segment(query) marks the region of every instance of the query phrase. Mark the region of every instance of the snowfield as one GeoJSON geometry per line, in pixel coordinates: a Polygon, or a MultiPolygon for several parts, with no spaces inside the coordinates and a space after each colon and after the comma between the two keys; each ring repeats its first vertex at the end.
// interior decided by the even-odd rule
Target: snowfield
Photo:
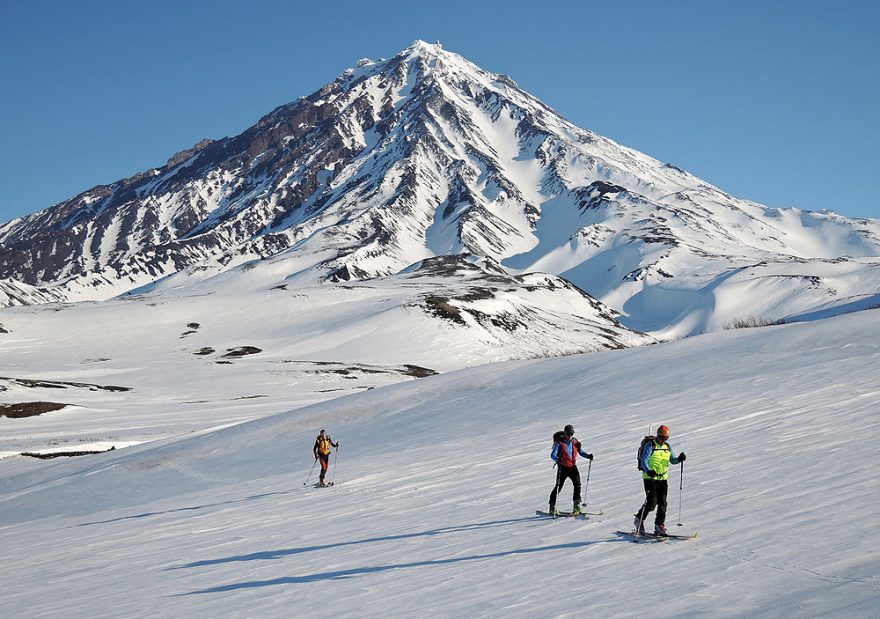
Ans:
{"type": "MultiPolygon", "coordinates": [[[[297,383],[252,386],[253,395],[288,393],[291,404],[272,416],[236,423],[270,410],[244,412],[260,400],[219,399],[197,407],[205,419],[180,414],[183,400],[203,398],[197,374],[140,393],[139,422],[168,437],[94,456],[40,460],[13,455],[0,460],[0,542],[4,551],[3,617],[406,617],[414,616],[469,617],[601,616],[876,617],[880,612],[880,568],[876,444],[880,387],[880,310],[870,310],[812,322],[714,333],[658,345],[559,358],[487,364],[331,398],[297,394],[297,383]],[[683,470],[671,469],[668,524],[673,531],[700,532],[696,540],[634,544],[614,532],[629,527],[643,496],[634,453],[649,425],[663,422],[672,427],[671,445],[689,456],[683,470]],[[605,514],[588,520],[542,518],[534,512],[545,507],[555,477],[549,458],[551,434],[570,422],[596,461],[580,464],[588,506],[605,514]],[[304,484],[312,468],[311,445],[322,426],[342,445],[331,461],[335,487],[321,490],[304,484]]],[[[4,434],[24,443],[44,431],[51,436],[94,422],[96,415],[69,409],[26,419],[0,419],[4,434]]],[[[112,386],[119,376],[104,375],[97,360],[92,366],[71,366],[69,380],[112,386]]],[[[228,364],[228,383],[216,387],[225,397],[237,392],[230,385],[250,379],[246,362],[228,364]]],[[[131,439],[136,417],[109,416],[106,431],[131,439]]],[[[147,374],[156,376],[150,345],[147,340],[140,361],[147,374]]],[[[563,487],[559,507],[567,507],[571,486],[563,487]]],[[[4,353],[2,375],[15,368],[4,353]]],[[[97,392],[98,401],[127,395],[97,392]]]]}

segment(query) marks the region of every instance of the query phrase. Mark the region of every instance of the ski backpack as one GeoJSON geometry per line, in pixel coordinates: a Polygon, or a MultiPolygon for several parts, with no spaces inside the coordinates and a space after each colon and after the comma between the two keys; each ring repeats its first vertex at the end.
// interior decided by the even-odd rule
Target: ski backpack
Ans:
{"type": "Polygon", "coordinates": [[[553,442],[554,444],[563,441],[564,437],[564,431],[558,431],[553,434],[553,442]]]}
{"type": "Polygon", "coordinates": [[[322,455],[329,455],[331,452],[330,445],[331,447],[331,440],[328,434],[323,437],[319,435],[316,440],[315,449],[322,455]]]}
{"type": "Polygon", "coordinates": [[[646,445],[651,442],[656,438],[654,435],[646,435],[642,440],[638,449],[637,456],[637,466],[638,470],[643,471],[642,464],[642,458],[644,451],[646,445]]]}

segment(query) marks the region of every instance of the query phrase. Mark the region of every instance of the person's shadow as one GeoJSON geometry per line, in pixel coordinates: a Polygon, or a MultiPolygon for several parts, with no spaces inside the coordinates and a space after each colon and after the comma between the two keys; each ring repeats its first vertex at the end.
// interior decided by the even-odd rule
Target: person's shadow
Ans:
{"type": "Polygon", "coordinates": [[[151,517],[175,513],[191,511],[197,511],[209,508],[256,500],[260,500],[271,496],[291,493],[291,491],[275,491],[249,496],[243,498],[220,502],[171,509],[163,511],[146,512],[104,520],[81,523],[74,526],[81,527],[90,526],[151,517]]]}
{"type": "Polygon", "coordinates": [[[221,558],[204,560],[173,567],[166,569],[171,570],[187,569],[234,562],[277,559],[282,557],[304,553],[365,544],[381,542],[403,540],[422,537],[429,537],[493,527],[506,526],[539,519],[539,517],[534,516],[521,518],[473,523],[443,527],[417,532],[383,536],[318,545],[265,551],[221,558]]]}
{"type": "MultiPolygon", "coordinates": [[[[237,590],[281,585],[300,584],[328,580],[346,579],[364,575],[399,570],[438,566],[490,559],[498,559],[512,556],[583,548],[596,544],[605,543],[609,540],[593,540],[524,548],[518,548],[489,553],[475,554],[445,559],[438,559],[367,566],[295,576],[287,576],[269,580],[245,581],[192,591],[178,596],[225,592],[237,590]]],[[[369,543],[442,535],[459,532],[478,530],[484,528],[504,526],[540,519],[534,516],[514,519],[483,522],[444,527],[413,533],[377,537],[320,545],[260,552],[217,559],[199,561],[167,569],[185,569],[238,561],[267,560],[302,553],[369,543]]]]}

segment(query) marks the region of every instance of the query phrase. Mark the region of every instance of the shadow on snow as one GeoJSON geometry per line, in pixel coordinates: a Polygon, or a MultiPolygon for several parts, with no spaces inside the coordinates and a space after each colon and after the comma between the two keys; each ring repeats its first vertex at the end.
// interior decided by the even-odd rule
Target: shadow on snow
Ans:
{"type": "Polygon", "coordinates": [[[174,597],[212,593],[218,593],[246,589],[292,584],[303,584],[320,581],[348,579],[362,575],[386,572],[395,570],[448,565],[473,561],[501,558],[545,552],[583,548],[596,544],[605,543],[605,541],[585,541],[537,547],[516,549],[484,554],[477,554],[454,558],[351,568],[343,570],[322,572],[300,576],[291,576],[268,580],[258,581],[247,581],[198,590],[176,596],[174,597]]]}
{"type": "Polygon", "coordinates": [[[74,526],[79,527],[90,526],[144,518],[162,515],[191,511],[196,511],[209,508],[255,500],[258,500],[275,495],[288,494],[290,491],[276,491],[249,496],[244,498],[221,502],[195,506],[176,508],[163,511],[147,512],[99,521],[95,521],[82,523],[74,526]]]}
{"type": "Polygon", "coordinates": [[[532,515],[531,517],[449,526],[419,532],[368,538],[335,543],[259,552],[242,555],[198,561],[169,568],[171,570],[201,567],[212,565],[244,561],[269,560],[304,553],[365,544],[401,540],[477,530],[485,528],[510,525],[540,519],[532,515]]]}

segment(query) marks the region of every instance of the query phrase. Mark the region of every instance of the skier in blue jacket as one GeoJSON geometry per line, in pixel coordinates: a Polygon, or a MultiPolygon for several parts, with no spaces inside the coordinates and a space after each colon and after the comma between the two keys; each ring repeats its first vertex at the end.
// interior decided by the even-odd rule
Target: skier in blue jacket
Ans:
{"type": "Polygon", "coordinates": [[[562,433],[557,433],[554,437],[554,444],[551,451],[551,458],[557,465],[557,472],[556,483],[550,495],[549,504],[549,513],[556,515],[556,497],[566,479],[571,479],[573,486],[573,513],[578,515],[581,511],[581,486],[580,475],[576,464],[577,454],[589,460],[593,460],[593,455],[584,451],[580,442],[574,438],[575,431],[572,425],[566,425],[562,433]]]}

